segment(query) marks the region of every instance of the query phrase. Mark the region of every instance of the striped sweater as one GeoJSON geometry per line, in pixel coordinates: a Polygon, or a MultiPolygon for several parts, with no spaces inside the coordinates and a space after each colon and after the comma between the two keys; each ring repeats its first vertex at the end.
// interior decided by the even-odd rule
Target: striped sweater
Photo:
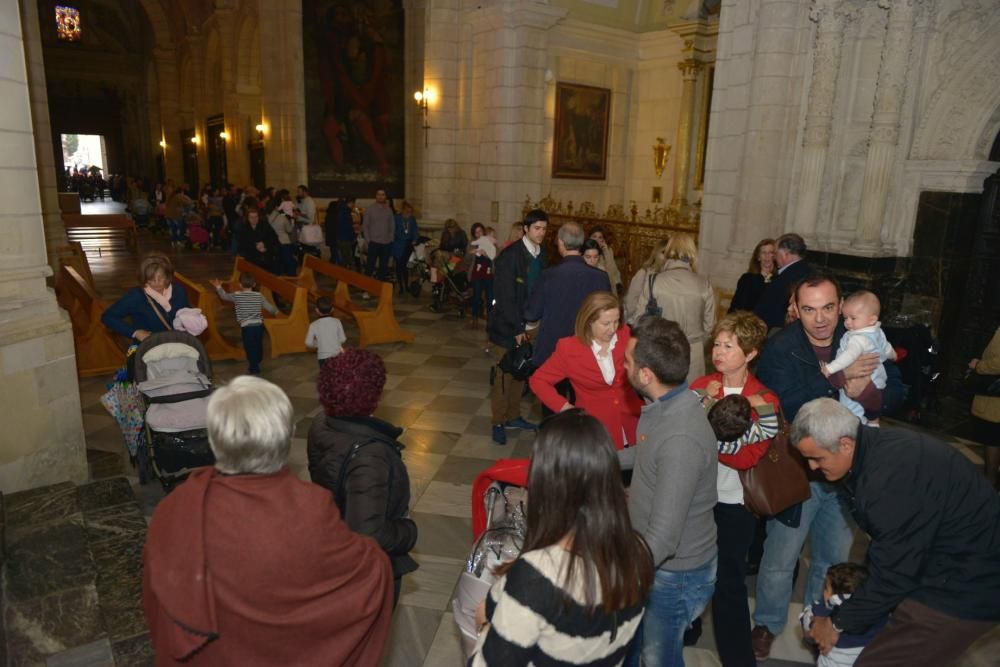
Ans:
{"type": "Polygon", "coordinates": [[[241,327],[263,324],[262,309],[274,315],[278,313],[277,308],[263,297],[260,293],[252,290],[243,290],[227,294],[220,286],[216,291],[222,300],[234,303],[237,320],[241,327]]]}
{"type": "Polygon", "coordinates": [[[559,546],[553,546],[522,554],[509,571],[494,584],[486,601],[486,616],[489,623],[480,634],[475,650],[468,662],[469,667],[520,665],[563,665],[610,666],[622,664],[629,644],[639,625],[645,608],[640,604],[609,615],[582,605],[583,597],[582,585],[578,582],[568,591],[573,601],[564,604],[563,571],[569,560],[569,553],[559,546]]]}

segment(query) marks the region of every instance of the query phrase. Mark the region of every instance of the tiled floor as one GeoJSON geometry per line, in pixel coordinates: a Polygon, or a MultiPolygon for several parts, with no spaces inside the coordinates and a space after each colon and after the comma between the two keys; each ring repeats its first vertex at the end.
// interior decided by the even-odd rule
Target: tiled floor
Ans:
{"type": "MultiPolygon", "coordinates": [[[[416,333],[416,343],[383,345],[372,348],[383,356],[390,376],[377,415],[405,428],[403,438],[412,491],[412,515],[421,533],[413,555],[422,567],[406,578],[383,665],[396,666],[458,666],[462,660],[455,626],[449,611],[451,597],[471,543],[471,484],[476,474],[499,458],[527,457],[533,435],[512,430],[505,448],[490,441],[488,369],[492,363],[485,352],[485,332],[471,329],[454,313],[437,314],[429,311],[427,295],[420,298],[402,297],[395,309],[403,327],[416,333]]],[[[298,424],[290,458],[290,467],[306,480],[305,437],[312,419],[321,413],[314,389],[317,367],[312,355],[300,354],[263,362],[263,376],[284,388],[294,402],[298,424]]],[[[120,452],[121,442],[117,428],[97,400],[104,389],[104,378],[81,380],[81,394],[88,447],[120,452]]],[[[170,251],[177,270],[198,281],[229,274],[233,260],[226,254],[170,250],[167,242],[140,234],[140,248],[170,251]]],[[[90,258],[98,289],[105,299],[112,300],[133,284],[137,257],[118,254],[90,258]]],[[[776,644],[769,667],[813,663],[791,622],[776,644]]],[[[698,647],[686,650],[687,665],[718,665],[709,623],[698,647]]],[[[995,656],[1000,654],[1000,633],[994,633],[965,665],[996,665],[995,656]]],[[[216,382],[226,382],[245,370],[240,362],[218,362],[214,369],[216,382]]],[[[137,489],[148,513],[162,494],[153,484],[137,489]]],[[[538,419],[537,404],[528,398],[523,402],[523,415],[538,419]]],[[[234,341],[237,334],[229,312],[220,317],[234,341]]],[[[357,329],[345,321],[350,341],[357,342],[357,329]]],[[[979,458],[973,447],[958,445],[974,460],[979,458]]],[[[863,541],[856,544],[856,557],[863,557],[863,541]]],[[[796,603],[788,614],[795,617],[801,605],[796,603]]],[[[801,582],[796,597],[801,604],[801,582]]]]}

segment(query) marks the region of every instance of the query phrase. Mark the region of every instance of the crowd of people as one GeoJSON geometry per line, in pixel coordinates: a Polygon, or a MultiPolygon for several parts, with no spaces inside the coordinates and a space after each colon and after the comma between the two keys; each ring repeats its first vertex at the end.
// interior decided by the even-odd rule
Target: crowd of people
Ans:
{"type": "MultiPolygon", "coordinates": [[[[624,290],[606,231],[563,222],[555,244],[562,261],[550,268],[545,252],[548,215],[539,210],[528,212],[505,247],[482,225],[472,227],[471,239],[454,223],[438,247],[449,256],[468,252],[486,311],[491,369],[492,440],[503,447],[510,429],[536,431],[527,480],[526,530],[522,554],[496,571],[498,578],[477,612],[479,638],[468,662],[473,665],[571,664],[684,665],[683,650],[709,603],[719,657],[725,667],[751,666],[769,658],[775,637],[785,632],[800,556],[810,542],[801,626],[821,665],[953,665],[969,645],[1000,621],[1000,499],[991,479],[984,478],[958,450],[929,436],[882,423],[881,413],[897,404],[904,389],[879,322],[881,304],[870,291],[844,295],[836,278],[810,267],[803,238],[791,233],[757,244],[728,313],[717,321],[714,291],[698,270],[694,238],[682,232],[657,245],[624,290]],[[792,461],[804,493],[768,514],[747,503],[748,492],[781,495],[753,472],[774,465],[777,451],[792,461]],[[536,425],[520,414],[526,382],[541,403],[547,419],[536,425]],[[859,530],[872,540],[863,563],[849,562],[859,530]],[[746,577],[758,570],[752,615],[746,577]]],[[[145,603],[156,651],[177,663],[377,664],[404,576],[416,569],[417,525],[408,517],[410,485],[396,426],[373,416],[385,387],[386,367],[375,352],[350,348],[321,299],[310,340],[319,358],[318,394],[325,414],[314,419],[306,442],[312,484],[297,480],[285,466],[293,430],[290,399],[261,378],[241,377],[212,394],[207,429],[217,465],[196,472],[161,503],[151,522],[145,557],[145,603]],[[198,530],[194,548],[182,536],[198,530]]],[[[369,273],[388,277],[390,257],[405,263],[418,237],[412,206],[404,202],[398,214],[383,190],[360,216],[352,198],[334,203],[327,211],[325,240],[335,261],[355,262],[360,227],[369,273]]],[[[139,286],[110,308],[104,322],[125,337],[137,340],[170,327],[170,313],[186,305],[170,287],[171,261],[158,254],[143,261],[139,286]]],[[[267,219],[276,210],[293,221],[308,210],[308,190],[300,188],[298,203],[281,193],[244,196],[238,219],[239,253],[264,266],[283,267],[282,240],[267,219]]],[[[996,435],[996,403],[978,402],[974,412],[984,431],[996,435]]],[[[997,372],[1000,330],[976,367],[982,373],[997,372]]],[[[263,302],[244,305],[247,326],[257,326],[263,302]]],[[[240,317],[242,293],[254,291],[251,277],[232,295],[240,317]]],[[[226,196],[208,195],[229,226],[226,196]]]]}

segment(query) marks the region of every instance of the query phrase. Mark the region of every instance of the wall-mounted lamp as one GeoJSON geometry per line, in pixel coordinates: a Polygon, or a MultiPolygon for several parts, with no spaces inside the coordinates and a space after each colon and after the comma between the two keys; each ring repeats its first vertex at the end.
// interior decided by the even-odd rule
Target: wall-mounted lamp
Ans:
{"type": "Polygon", "coordinates": [[[159,142],[159,146],[163,149],[165,149],[167,146],[165,140],[161,139],[159,142]]]}
{"type": "Polygon", "coordinates": [[[656,143],[652,146],[654,162],[654,167],[657,178],[661,177],[668,159],[671,148],[671,146],[667,145],[662,137],[656,137],[656,143]]]}
{"type": "Polygon", "coordinates": [[[219,132],[219,138],[223,140],[224,141],[228,140],[229,136],[228,132],[227,132],[223,130],[219,132]]]}
{"type": "Polygon", "coordinates": [[[190,138],[191,143],[198,145],[200,142],[200,138],[196,135],[195,135],[190,138]]]}
{"type": "Polygon", "coordinates": [[[422,91],[417,90],[414,94],[414,99],[418,107],[422,110],[423,118],[421,127],[424,131],[425,139],[425,147],[428,147],[428,132],[430,128],[428,121],[429,104],[436,100],[436,92],[432,89],[426,88],[422,91]]]}
{"type": "Polygon", "coordinates": [[[257,141],[261,142],[264,140],[264,136],[267,130],[267,125],[261,121],[260,123],[256,124],[255,128],[257,135],[257,141]]]}

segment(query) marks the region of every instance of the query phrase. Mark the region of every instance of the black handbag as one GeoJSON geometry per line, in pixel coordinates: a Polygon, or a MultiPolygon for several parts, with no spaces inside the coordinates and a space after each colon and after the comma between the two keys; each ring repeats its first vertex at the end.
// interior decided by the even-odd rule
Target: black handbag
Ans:
{"type": "Polygon", "coordinates": [[[522,381],[527,380],[535,370],[535,366],[532,360],[533,349],[531,343],[526,340],[524,342],[507,351],[498,363],[500,370],[512,376],[515,380],[522,381]]]}
{"type": "Polygon", "coordinates": [[[970,368],[966,372],[963,383],[965,388],[975,395],[979,395],[991,397],[1000,397],[1000,375],[991,375],[981,374],[970,368]]]}
{"type": "Polygon", "coordinates": [[[659,274],[655,273],[649,276],[648,284],[649,298],[645,310],[644,315],[651,315],[657,317],[662,317],[662,309],[659,305],[654,295],[653,288],[655,280],[659,274]]]}

